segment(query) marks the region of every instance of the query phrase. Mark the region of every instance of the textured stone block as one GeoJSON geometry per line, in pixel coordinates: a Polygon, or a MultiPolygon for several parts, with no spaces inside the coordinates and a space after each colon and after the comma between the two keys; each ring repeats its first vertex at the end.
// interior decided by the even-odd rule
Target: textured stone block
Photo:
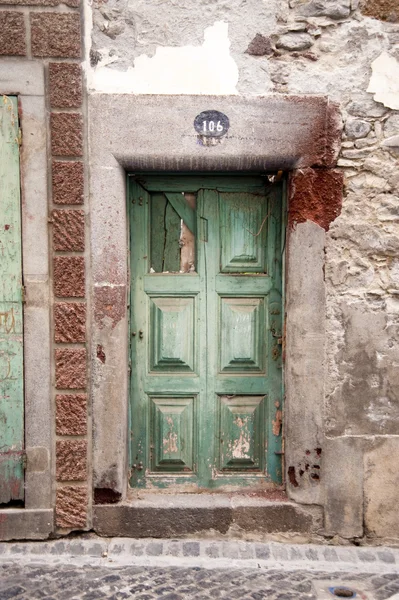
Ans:
{"type": "Polygon", "coordinates": [[[86,305],[83,303],[68,303],[56,303],[54,307],[55,343],[75,343],[84,342],[86,337],[86,305]]]}
{"type": "Polygon", "coordinates": [[[82,528],[86,526],[87,516],[87,488],[78,486],[65,486],[57,489],[56,498],[56,525],[60,528],[82,528]]]}
{"type": "Polygon", "coordinates": [[[26,55],[25,28],[23,13],[17,12],[11,12],[5,11],[0,13],[0,55],[18,56],[22,56],[26,55]]]}
{"type": "Polygon", "coordinates": [[[87,476],[87,440],[58,440],[56,443],[56,475],[57,481],[78,481],[85,480],[87,476]]]}
{"type": "Polygon", "coordinates": [[[53,113],[51,116],[51,144],[52,154],[56,156],[82,156],[83,152],[83,120],[81,115],[77,113],[53,113]]]}
{"type": "Polygon", "coordinates": [[[85,297],[85,272],[84,257],[72,257],[58,256],[54,258],[54,269],[53,273],[54,289],[55,296],[60,297],[85,297]]]}
{"type": "Polygon", "coordinates": [[[86,349],[71,349],[55,349],[56,373],[56,389],[84,389],[86,386],[86,349]]]}
{"type": "Polygon", "coordinates": [[[52,169],[53,203],[56,204],[83,204],[84,200],[84,165],[80,162],[68,162],[54,161],[52,169]]]}
{"type": "Polygon", "coordinates": [[[68,395],[64,394],[56,395],[56,431],[57,435],[85,435],[87,432],[87,398],[86,394],[72,394],[68,395]]]}
{"type": "Polygon", "coordinates": [[[36,57],[48,57],[77,58],[81,58],[81,32],[80,15],[73,13],[31,13],[30,17],[31,23],[31,39],[32,55],[36,57]]]}
{"type": "MultiPolygon", "coordinates": [[[[15,6],[56,6],[60,4],[64,4],[67,6],[75,8],[79,7],[80,3],[80,0],[13,0],[12,4],[15,6]]],[[[10,5],[10,0],[0,0],[0,5],[10,5]]]]}
{"type": "Polygon", "coordinates": [[[49,70],[50,105],[54,108],[79,108],[82,103],[82,72],[80,64],[58,63],[50,63],[49,70]]]}
{"type": "Polygon", "coordinates": [[[53,210],[53,249],[57,251],[84,251],[85,245],[85,232],[84,228],[85,224],[85,218],[83,210],[53,210]]]}

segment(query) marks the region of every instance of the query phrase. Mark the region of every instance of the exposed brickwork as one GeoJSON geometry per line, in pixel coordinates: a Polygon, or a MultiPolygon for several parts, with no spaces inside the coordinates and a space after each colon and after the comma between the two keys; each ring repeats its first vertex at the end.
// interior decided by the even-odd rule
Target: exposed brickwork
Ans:
{"type": "Polygon", "coordinates": [[[81,528],[86,526],[87,516],[87,488],[78,486],[65,486],[57,489],[56,498],[56,526],[62,528],[81,528]]]}
{"type": "Polygon", "coordinates": [[[83,298],[85,294],[85,273],[84,256],[73,257],[57,256],[54,259],[54,270],[53,274],[54,288],[54,292],[57,297],[79,297],[83,298]]]}
{"type": "Polygon", "coordinates": [[[21,12],[11,12],[5,11],[0,13],[0,55],[18,56],[22,56],[26,55],[25,31],[24,16],[21,12]]]}
{"type": "Polygon", "coordinates": [[[81,115],[77,113],[53,113],[51,116],[51,145],[53,156],[82,156],[83,152],[83,120],[81,115]]]}
{"type": "Polygon", "coordinates": [[[54,309],[55,343],[77,343],[84,342],[86,337],[86,305],[83,303],[71,303],[64,302],[60,303],[56,303],[54,309]]]}
{"type": "Polygon", "coordinates": [[[56,475],[57,481],[78,481],[85,480],[87,475],[87,440],[58,440],[56,443],[56,475]]]}
{"type": "Polygon", "coordinates": [[[84,389],[86,386],[86,349],[74,349],[66,348],[64,349],[55,349],[56,371],[56,389],[84,389]]]}
{"type": "Polygon", "coordinates": [[[82,103],[82,72],[80,64],[56,63],[50,63],[49,70],[50,104],[52,108],[79,108],[82,103]]]}
{"type": "Polygon", "coordinates": [[[83,163],[79,162],[68,162],[54,161],[53,164],[52,174],[53,196],[53,203],[61,205],[70,204],[82,204],[84,199],[84,172],[83,163]]]}
{"type": "Polygon", "coordinates": [[[80,435],[86,435],[87,431],[87,398],[86,394],[72,394],[68,395],[64,394],[60,394],[56,396],[56,433],[59,435],[71,435],[75,436],[80,435]]]}
{"type": "Polygon", "coordinates": [[[84,251],[85,244],[84,233],[85,219],[83,210],[53,210],[53,248],[57,251],[84,251]]]}
{"type": "Polygon", "coordinates": [[[330,169],[315,169],[307,168],[293,172],[290,178],[289,199],[289,223],[292,228],[298,223],[304,222],[307,220],[313,221],[328,231],[330,225],[337,217],[341,212],[343,193],[343,172],[330,169]]]}
{"type": "Polygon", "coordinates": [[[81,31],[80,18],[79,14],[69,13],[47,13],[31,13],[30,17],[31,23],[31,44],[33,57],[41,57],[81,58],[81,31]]]}

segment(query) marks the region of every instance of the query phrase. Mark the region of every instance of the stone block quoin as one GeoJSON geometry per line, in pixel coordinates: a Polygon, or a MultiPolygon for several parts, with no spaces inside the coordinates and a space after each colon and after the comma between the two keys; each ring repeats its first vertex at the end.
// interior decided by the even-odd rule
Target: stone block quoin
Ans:
{"type": "Polygon", "coordinates": [[[53,203],[59,205],[76,205],[83,204],[84,200],[84,171],[82,162],[64,162],[54,160],[52,168],[52,179],[53,203]]]}
{"type": "Polygon", "coordinates": [[[75,63],[50,63],[49,68],[49,84],[50,104],[52,108],[80,108],[82,104],[82,70],[80,65],[75,63]]]}
{"type": "Polygon", "coordinates": [[[77,113],[51,113],[51,147],[53,156],[62,156],[81,157],[83,154],[83,122],[82,115],[77,113]]]}
{"type": "Polygon", "coordinates": [[[87,432],[87,394],[58,394],[56,397],[56,431],[57,435],[66,436],[84,436],[87,432]]]}
{"type": "MultiPolygon", "coordinates": [[[[71,8],[79,8],[80,4],[80,0],[13,0],[12,4],[16,6],[35,6],[42,7],[40,6],[50,7],[54,7],[63,4],[71,8]]],[[[9,5],[11,4],[10,0],[0,0],[0,5],[9,5]]]]}
{"type": "Polygon", "coordinates": [[[61,251],[65,252],[72,251],[78,251],[83,252],[85,248],[84,229],[84,214],[83,210],[54,210],[52,214],[53,228],[53,247],[55,251],[61,251]]]}
{"type": "Polygon", "coordinates": [[[60,390],[82,390],[86,388],[87,381],[86,372],[86,350],[83,348],[58,348],[55,350],[56,368],[56,388],[60,390]]]}
{"type": "Polygon", "coordinates": [[[87,516],[87,511],[88,491],[86,486],[70,485],[66,485],[58,488],[56,494],[56,526],[60,528],[70,529],[75,528],[83,528],[86,526],[87,516]]]}
{"type": "Polygon", "coordinates": [[[58,440],[56,443],[56,473],[57,481],[78,481],[85,480],[87,475],[87,440],[58,440]]]}
{"type": "Polygon", "coordinates": [[[84,256],[54,256],[54,269],[53,273],[54,287],[54,293],[57,298],[66,298],[70,297],[79,298],[84,298],[85,294],[85,271],[84,256]]]}
{"type": "Polygon", "coordinates": [[[0,11],[0,55],[7,56],[26,56],[27,50],[25,37],[26,33],[24,19],[24,15],[22,12],[8,11],[0,11]]]}
{"type": "Polygon", "coordinates": [[[30,14],[31,36],[31,49],[33,57],[42,58],[46,57],[61,58],[81,58],[81,28],[80,15],[77,13],[36,12],[30,14]]]}
{"type": "Polygon", "coordinates": [[[56,302],[54,306],[54,341],[57,343],[84,343],[86,340],[86,304],[82,302],[56,302]]]}

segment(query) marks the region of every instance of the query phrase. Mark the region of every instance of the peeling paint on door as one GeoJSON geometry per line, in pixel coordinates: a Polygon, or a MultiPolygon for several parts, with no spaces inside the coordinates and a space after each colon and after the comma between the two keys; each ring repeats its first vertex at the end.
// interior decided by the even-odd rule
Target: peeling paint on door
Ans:
{"type": "Polygon", "coordinates": [[[20,195],[19,166],[19,132],[17,98],[3,96],[0,100],[0,185],[1,189],[0,204],[0,505],[24,499],[24,459],[23,442],[24,438],[23,419],[24,402],[23,393],[23,330],[22,307],[23,293],[22,276],[20,195]]]}

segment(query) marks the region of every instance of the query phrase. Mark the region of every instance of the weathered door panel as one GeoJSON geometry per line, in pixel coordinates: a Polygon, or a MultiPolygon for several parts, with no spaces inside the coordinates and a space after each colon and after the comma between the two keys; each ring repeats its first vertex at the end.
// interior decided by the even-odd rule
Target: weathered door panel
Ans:
{"type": "Polygon", "coordinates": [[[23,347],[22,278],[20,194],[19,163],[19,135],[17,98],[2,96],[0,100],[0,505],[24,498],[24,452],[24,432],[23,347]]]}
{"type": "Polygon", "coordinates": [[[274,425],[276,410],[282,408],[281,331],[277,339],[277,320],[281,318],[281,189],[268,186],[259,178],[210,177],[154,177],[138,182],[130,178],[131,243],[132,417],[132,438],[131,453],[133,486],[160,487],[177,484],[208,488],[236,485],[254,486],[267,481],[281,482],[281,427],[274,425]],[[185,247],[189,239],[190,253],[185,247]]]}

